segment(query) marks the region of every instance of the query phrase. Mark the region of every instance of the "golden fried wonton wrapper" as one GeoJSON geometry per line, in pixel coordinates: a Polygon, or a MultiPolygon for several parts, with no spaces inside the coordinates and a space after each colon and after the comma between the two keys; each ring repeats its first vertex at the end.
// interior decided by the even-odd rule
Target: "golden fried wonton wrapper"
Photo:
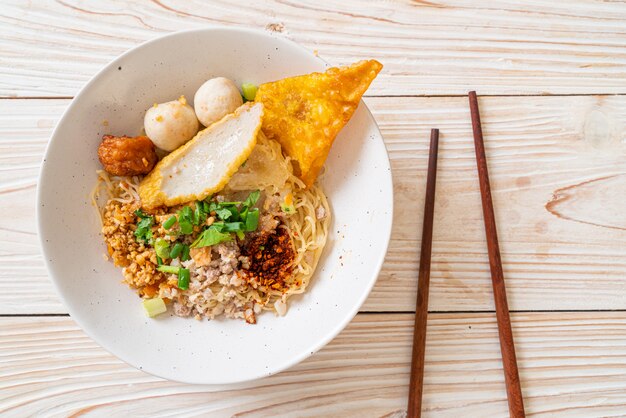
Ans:
{"type": "Polygon", "coordinates": [[[284,79],[260,85],[254,101],[263,103],[265,110],[262,129],[266,136],[279,142],[286,154],[299,164],[299,177],[309,186],[313,184],[326,159],[334,140],[339,132],[349,120],[357,107],[362,96],[382,68],[382,64],[375,60],[359,61],[349,67],[331,68],[324,73],[314,73],[284,79]]]}

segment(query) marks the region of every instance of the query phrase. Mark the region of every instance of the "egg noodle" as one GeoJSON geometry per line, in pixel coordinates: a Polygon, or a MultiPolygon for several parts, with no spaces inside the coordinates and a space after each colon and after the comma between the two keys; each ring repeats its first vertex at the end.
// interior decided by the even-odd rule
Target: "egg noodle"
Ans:
{"type": "MultiPolygon", "coordinates": [[[[223,192],[224,194],[246,191],[261,190],[267,196],[292,194],[295,213],[286,216],[279,228],[285,228],[289,234],[295,255],[290,265],[281,266],[292,271],[292,276],[287,289],[277,290],[269,288],[261,295],[257,289],[249,287],[245,294],[237,295],[241,300],[261,302],[262,309],[277,311],[276,302],[284,304],[291,295],[303,293],[309,285],[327,240],[331,219],[331,212],[326,196],[317,184],[307,187],[293,172],[292,164],[289,158],[284,156],[278,143],[268,139],[261,132],[255,147],[248,160],[230,180],[223,192]]],[[[104,218],[106,204],[112,201],[121,204],[141,203],[138,191],[141,177],[137,176],[130,177],[112,176],[102,170],[97,170],[98,178],[97,183],[91,194],[92,203],[98,212],[101,222],[104,218]]]]}

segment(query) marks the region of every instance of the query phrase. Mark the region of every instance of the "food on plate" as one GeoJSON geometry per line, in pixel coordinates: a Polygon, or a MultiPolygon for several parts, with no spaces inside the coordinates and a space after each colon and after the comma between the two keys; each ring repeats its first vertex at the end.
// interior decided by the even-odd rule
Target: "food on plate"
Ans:
{"type": "Polygon", "coordinates": [[[120,176],[135,176],[149,173],[156,164],[158,159],[154,145],[150,139],[144,136],[131,137],[121,136],[104,135],[98,149],[98,154],[99,160],[107,172],[113,175],[120,176]]]}
{"type": "Polygon", "coordinates": [[[156,104],[146,111],[144,119],[144,127],[146,134],[158,148],[170,152],[176,149],[187,142],[198,132],[199,126],[198,120],[193,108],[187,104],[186,98],[182,95],[179,99],[160,104],[156,104]]]}
{"type": "Polygon", "coordinates": [[[198,119],[203,125],[207,127],[213,123],[218,121],[228,114],[234,112],[237,108],[243,104],[242,96],[234,82],[229,79],[222,77],[216,77],[205,82],[197,91],[194,97],[194,107],[198,119]]]}
{"type": "Polygon", "coordinates": [[[308,187],[313,184],[325,161],[334,140],[339,132],[351,118],[358,105],[361,98],[382,67],[376,60],[359,61],[351,66],[329,69],[323,73],[315,73],[288,78],[260,85],[256,94],[255,101],[263,103],[265,107],[265,114],[262,129],[266,136],[280,143],[285,153],[298,164],[298,174],[308,187]]]}
{"type": "Polygon", "coordinates": [[[256,100],[255,99],[256,93],[259,87],[254,84],[250,83],[243,83],[242,86],[242,95],[245,100],[250,101],[256,100]]]}
{"type": "MultiPolygon", "coordinates": [[[[170,311],[177,316],[210,319],[221,317],[242,319],[254,324],[262,311],[272,311],[279,315],[287,314],[289,297],[307,289],[327,241],[332,213],[326,197],[315,180],[336,134],[353,113],[361,96],[380,68],[378,63],[366,62],[342,69],[331,69],[325,73],[292,78],[260,86],[257,93],[254,85],[241,86],[248,103],[235,108],[159,161],[145,177],[146,172],[110,170],[104,159],[92,197],[99,210],[107,253],[115,265],[122,268],[124,282],[139,293],[146,314],[151,317],[170,311]],[[301,178],[296,175],[294,163],[299,163],[301,178]],[[279,110],[281,102],[289,111],[279,110]]],[[[134,167],[137,158],[129,152],[129,164],[134,167]]],[[[225,110],[216,104],[219,109],[210,109],[215,115],[225,110]]]]}
{"type": "Polygon", "coordinates": [[[195,200],[201,200],[222,189],[239,167],[248,157],[256,144],[257,134],[261,127],[263,104],[251,103],[242,106],[232,113],[200,132],[190,141],[161,160],[152,171],[143,180],[139,188],[140,197],[143,205],[148,208],[164,205],[171,206],[195,200]]]}
{"type": "Polygon", "coordinates": [[[154,317],[158,315],[167,311],[167,308],[162,298],[153,298],[151,299],[144,299],[142,304],[146,312],[146,315],[150,317],[154,317]]]}

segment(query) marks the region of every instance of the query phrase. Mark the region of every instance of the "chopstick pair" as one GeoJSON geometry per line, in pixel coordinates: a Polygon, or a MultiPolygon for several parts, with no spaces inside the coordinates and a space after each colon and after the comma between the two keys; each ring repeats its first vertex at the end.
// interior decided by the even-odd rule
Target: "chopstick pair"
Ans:
{"type": "MultiPolygon", "coordinates": [[[[516,418],[525,417],[523,402],[505,287],[492,200],[480,118],[476,92],[470,91],[469,98],[476,157],[486,235],[499,336],[510,417],[516,418]]],[[[407,418],[421,417],[427,316],[431,258],[435,192],[439,135],[439,129],[432,129],[431,132],[422,238],[413,344],[409,399],[407,411],[407,418]]]]}

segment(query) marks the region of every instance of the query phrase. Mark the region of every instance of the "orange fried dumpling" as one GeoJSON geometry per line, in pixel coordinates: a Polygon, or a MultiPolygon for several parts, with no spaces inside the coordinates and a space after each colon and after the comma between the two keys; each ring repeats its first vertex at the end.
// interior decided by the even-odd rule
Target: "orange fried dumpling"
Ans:
{"type": "Polygon", "coordinates": [[[297,162],[296,172],[308,187],[314,183],[326,159],[334,140],[339,132],[351,118],[362,96],[382,68],[382,64],[375,60],[364,60],[346,67],[332,68],[323,73],[313,73],[284,79],[260,85],[256,94],[255,101],[263,103],[265,111],[262,125],[262,129],[266,136],[279,142],[287,155],[297,162]]]}

